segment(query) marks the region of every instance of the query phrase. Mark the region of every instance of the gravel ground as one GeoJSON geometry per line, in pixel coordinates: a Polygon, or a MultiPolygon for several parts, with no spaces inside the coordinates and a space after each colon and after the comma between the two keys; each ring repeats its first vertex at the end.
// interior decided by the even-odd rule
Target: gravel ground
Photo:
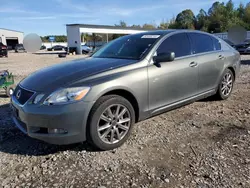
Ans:
{"type": "MultiPolygon", "coordinates": [[[[232,96],[227,101],[219,101],[205,100],[197,102],[136,124],[130,139],[121,147],[113,151],[101,152],[94,151],[88,144],[84,143],[66,146],[53,146],[30,138],[20,132],[14,125],[10,118],[9,99],[2,96],[0,102],[0,187],[96,187],[100,188],[119,187],[170,187],[177,188],[196,187],[200,188],[219,187],[233,187],[237,188],[250,187],[250,71],[250,56],[242,56],[241,74],[235,86],[232,96]]],[[[61,59],[54,55],[13,54],[6,58],[0,58],[0,70],[8,69],[15,74],[16,80],[20,80],[32,72],[40,68],[63,61],[79,58],[79,56],[69,56],[65,59],[61,59]]]]}

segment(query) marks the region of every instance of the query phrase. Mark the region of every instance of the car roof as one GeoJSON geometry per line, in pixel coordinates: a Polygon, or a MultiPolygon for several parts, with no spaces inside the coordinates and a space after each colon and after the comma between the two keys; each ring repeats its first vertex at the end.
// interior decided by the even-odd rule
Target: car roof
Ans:
{"type": "Polygon", "coordinates": [[[141,33],[141,34],[154,35],[165,35],[175,31],[179,31],[177,30],[156,30],[154,31],[150,31],[141,33]]]}
{"type": "MultiPolygon", "coordinates": [[[[180,29],[179,29],[169,29],[165,30],[159,30],[149,31],[141,33],[135,34],[133,35],[143,35],[141,34],[150,35],[159,35],[164,36],[171,33],[182,33],[180,32],[188,33],[192,32],[193,33],[198,33],[207,34],[211,36],[211,34],[209,33],[197,30],[180,29]]],[[[214,36],[213,34],[212,36],[214,36]]]]}

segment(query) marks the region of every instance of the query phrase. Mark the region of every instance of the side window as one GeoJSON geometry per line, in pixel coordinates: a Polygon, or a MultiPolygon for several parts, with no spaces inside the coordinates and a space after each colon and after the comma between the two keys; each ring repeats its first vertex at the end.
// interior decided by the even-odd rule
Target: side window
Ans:
{"type": "Polygon", "coordinates": [[[203,53],[207,52],[214,51],[214,46],[212,38],[209,35],[197,33],[189,33],[189,35],[191,39],[193,48],[193,52],[194,54],[203,53]]]}
{"type": "Polygon", "coordinates": [[[179,33],[181,34],[176,34],[169,37],[163,41],[157,50],[157,54],[159,54],[169,52],[175,52],[175,56],[176,58],[179,57],[186,56],[191,54],[191,45],[188,37],[187,34],[183,33],[179,33]]]}
{"type": "Polygon", "coordinates": [[[212,38],[214,45],[214,50],[217,51],[221,50],[221,44],[219,40],[213,37],[212,38]]]}

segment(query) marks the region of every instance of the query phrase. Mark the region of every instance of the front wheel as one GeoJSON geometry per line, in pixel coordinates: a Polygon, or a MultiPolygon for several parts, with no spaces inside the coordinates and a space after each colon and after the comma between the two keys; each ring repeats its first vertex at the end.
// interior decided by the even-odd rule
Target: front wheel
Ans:
{"type": "Polygon", "coordinates": [[[216,98],[220,100],[226,100],[230,96],[232,92],[235,79],[234,76],[233,72],[229,69],[227,69],[224,73],[218,87],[218,92],[217,90],[216,98]]]}
{"type": "Polygon", "coordinates": [[[129,101],[122,97],[117,95],[108,95],[100,98],[93,107],[91,111],[90,116],[88,128],[88,140],[97,148],[101,150],[110,150],[118,147],[122,145],[128,138],[131,132],[133,124],[135,123],[135,113],[133,107],[129,101]]]}

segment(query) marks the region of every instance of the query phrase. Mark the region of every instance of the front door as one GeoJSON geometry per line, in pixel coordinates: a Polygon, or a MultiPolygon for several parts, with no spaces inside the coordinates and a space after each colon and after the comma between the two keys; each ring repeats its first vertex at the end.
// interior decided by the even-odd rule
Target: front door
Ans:
{"type": "Polygon", "coordinates": [[[170,36],[163,41],[159,47],[156,52],[158,54],[166,52],[175,52],[176,59],[171,62],[166,62],[160,63],[160,66],[154,65],[152,61],[148,67],[149,89],[149,108],[152,112],[157,109],[162,108],[174,103],[188,98],[193,96],[197,94],[198,84],[198,67],[196,62],[191,54],[191,46],[190,41],[186,33],[173,34],[175,35],[170,36]]]}

